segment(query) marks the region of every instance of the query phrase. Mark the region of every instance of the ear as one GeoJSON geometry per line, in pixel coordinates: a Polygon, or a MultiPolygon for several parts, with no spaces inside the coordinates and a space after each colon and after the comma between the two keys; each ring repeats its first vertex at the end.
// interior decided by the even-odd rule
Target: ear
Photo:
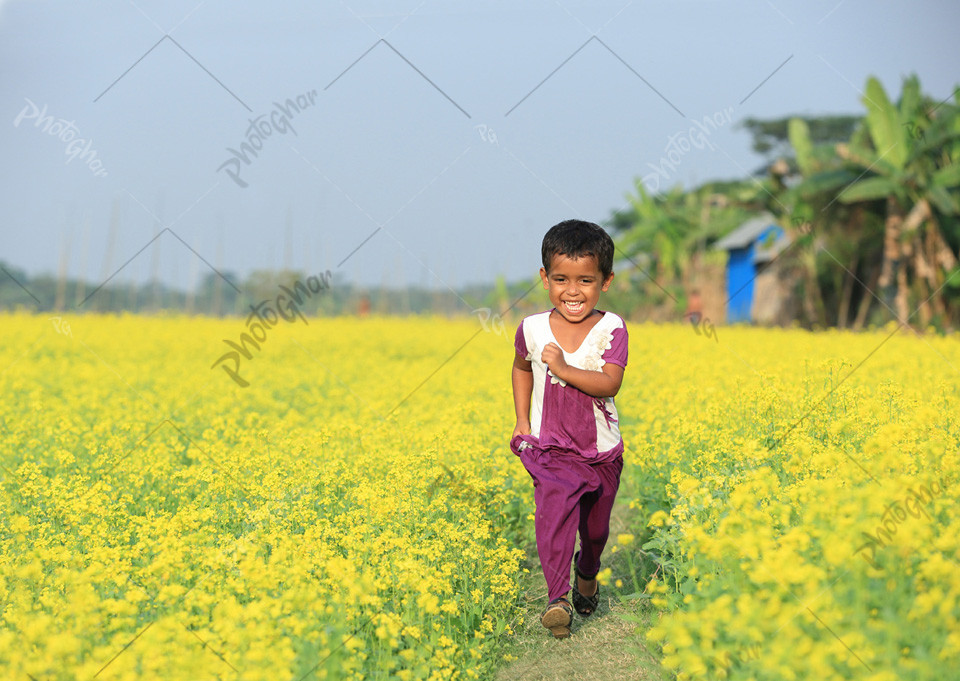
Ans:
{"type": "Polygon", "coordinates": [[[548,282],[547,273],[545,269],[542,266],[539,271],[544,290],[549,290],[549,286],[548,282]]]}
{"type": "Polygon", "coordinates": [[[611,284],[614,278],[614,273],[612,272],[604,281],[601,287],[601,291],[606,292],[611,284]]]}

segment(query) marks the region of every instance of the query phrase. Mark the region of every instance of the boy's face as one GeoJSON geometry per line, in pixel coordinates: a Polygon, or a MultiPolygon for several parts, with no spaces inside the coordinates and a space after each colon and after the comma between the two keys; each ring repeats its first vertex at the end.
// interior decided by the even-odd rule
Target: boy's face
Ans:
{"type": "Polygon", "coordinates": [[[589,256],[573,259],[565,255],[555,254],[552,259],[549,273],[543,268],[539,269],[544,288],[548,292],[551,303],[568,322],[575,323],[585,320],[590,316],[599,300],[601,291],[607,291],[613,279],[613,272],[605,279],[600,271],[597,257],[589,256]]]}

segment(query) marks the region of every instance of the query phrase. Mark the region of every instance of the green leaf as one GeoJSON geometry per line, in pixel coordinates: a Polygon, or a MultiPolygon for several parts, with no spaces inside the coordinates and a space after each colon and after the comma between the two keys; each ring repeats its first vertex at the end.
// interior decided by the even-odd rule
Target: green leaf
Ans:
{"type": "Polygon", "coordinates": [[[940,169],[933,174],[933,181],[935,185],[949,188],[960,185],[960,164],[953,164],[940,169]]]}
{"type": "Polygon", "coordinates": [[[879,199],[898,194],[899,186],[886,177],[871,177],[859,181],[851,185],[846,189],[841,192],[838,198],[841,202],[846,204],[879,199]]]}
{"type": "Polygon", "coordinates": [[[812,162],[812,144],[810,138],[809,128],[807,124],[804,120],[797,118],[791,118],[788,124],[788,134],[790,142],[796,153],[796,161],[803,175],[810,175],[814,170],[812,162]]]}
{"type": "Polygon", "coordinates": [[[960,264],[952,269],[950,272],[946,273],[946,277],[944,283],[945,287],[953,290],[960,291],[960,264]]]}
{"type": "Polygon", "coordinates": [[[960,204],[958,204],[957,198],[953,195],[943,186],[939,185],[935,185],[929,189],[928,196],[931,203],[942,213],[946,215],[957,215],[960,211],[960,204]]]}
{"type": "Polygon", "coordinates": [[[898,110],[890,101],[883,87],[877,79],[871,76],[867,82],[865,95],[862,100],[867,110],[867,124],[873,144],[878,156],[881,156],[897,169],[902,169],[909,151],[906,131],[902,124],[898,110]]]}
{"type": "Polygon", "coordinates": [[[923,131],[922,137],[914,147],[911,154],[911,158],[919,158],[926,155],[937,156],[947,147],[960,138],[960,118],[955,114],[951,117],[944,116],[937,119],[923,131]]]}
{"type": "Polygon", "coordinates": [[[634,592],[629,594],[621,596],[620,597],[621,600],[626,601],[633,600],[650,599],[651,595],[646,593],[640,592],[634,592]]]}
{"type": "Polygon", "coordinates": [[[858,146],[851,144],[848,148],[849,160],[866,170],[869,170],[877,174],[889,176],[895,175],[903,166],[895,166],[889,159],[889,154],[883,157],[882,152],[875,152],[867,148],[858,146]]]}
{"type": "Polygon", "coordinates": [[[922,98],[919,80],[915,74],[913,74],[904,80],[901,90],[900,104],[899,109],[902,121],[906,123],[910,121],[916,122],[916,118],[922,113],[922,98]]]}
{"type": "Polygon", "coordinates": [[[847,170],[840,169],[815,173],[796,187],[798,194],[805,199],[811,199],[822,193],[835,193],[855,180],[857,175],[847,170]]]}

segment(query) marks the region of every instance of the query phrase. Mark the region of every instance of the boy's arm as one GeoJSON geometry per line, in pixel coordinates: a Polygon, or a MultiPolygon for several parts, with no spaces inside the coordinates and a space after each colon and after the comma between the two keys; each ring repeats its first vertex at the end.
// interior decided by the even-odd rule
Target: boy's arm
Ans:
{"type": "Polygon", "coordinates": [[[530,416],[531,399],[533,386],[532,363],[515,354],[512,371],[512,381],[513,393],[516,415],[516,425],[511,438],[519,434],[530,434],[531,429],[530,416]]]}
{"type": "Polygon", "coordinates": [[[593,397],[603,398],[616,396],[621,386],[624,370],[621,366],[608,362],[604,364],[601,371],[590,371],[570,366],[565,361],[562,350],[554,343],[549,343],[543,350],[542,359],[547,365],[552,374],[585,393],[593,397]]]}

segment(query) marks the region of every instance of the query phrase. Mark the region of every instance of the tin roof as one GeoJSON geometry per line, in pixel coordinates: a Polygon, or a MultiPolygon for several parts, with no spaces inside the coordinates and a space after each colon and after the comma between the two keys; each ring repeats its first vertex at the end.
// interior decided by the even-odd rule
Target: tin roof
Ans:
{"type": "Polygon", "coordinates": [[[790,245],[791,241],[787,235],[780,227],[775,225],[776,230],[779,232],[774,239],[764,239],[756,244],[753,257],[752,259],[754,263],[763,263],[771,261],[790,245]]]}
{"type": "Polygon", "coordinates": [[[725,250],[744,248],[760,237],[761,234],[768,228],[772,226],[777,226],[773,214],[765,213],[748,220],[742,224],[736,229],[716,242],[715,248],[725,250]]]}

